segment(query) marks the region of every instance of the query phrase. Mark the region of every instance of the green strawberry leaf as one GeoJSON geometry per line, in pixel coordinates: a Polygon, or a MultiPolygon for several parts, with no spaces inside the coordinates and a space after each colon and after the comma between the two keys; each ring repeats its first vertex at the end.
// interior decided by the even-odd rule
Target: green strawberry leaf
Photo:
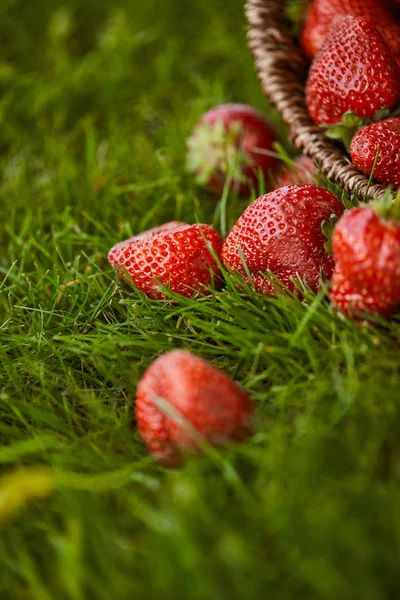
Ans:
{"type": "Polygon", "coordinates": [[[310,3],[310,0],[287,0],[285,7],[285,11],[286,15],[291,22],[293,26],[292,31],[293,36],[296,37],[299,35],[306,17],[310,3]]]}
{"type": "Polygon", "coordinates": [[[348,111],[343,115],[340,123],[332,125],[321,125],[322,128],[326,129],[325,135],[331,139],[342,141],[348,151],[353,137],[361,127],[365,126],[365,122],[350,111],[348,111]]]}
{"type": "Polygon", "coordinates": [[[383,108],[375,113],[372,119],[364,119],[357,116],[351,111],[347,111],[342,117],[341,122],[333,125],[321,125],[321,128],[325,129],[325,135],[331,139],[341,141],[348,152],[349,150],[352,139],[358,130],[372,123],[377,122],[396,117],[400,115],[400,108],[393,111],[391,111],[387,108],[383,108]]]}
{"type": "Polygon", "coordinates": [[[394,220],[400,220],[400,191],[399,189],[394,200],[392,203],[392,206],[390,212],[390,217],[394,220]]]}
{"type": "Polygon", "coordinates": [[[322,232],[327,239],[324,245],[325,249],[329,255],[333,256],[332,241],[332,237],[334,229],[339,219],[336,214],[331,214],[328,222],[327,220],[322,221],[321,228],[322,232]]]}
{"type": "Polygon", "coordinates": [[[381,218],[389,220],[400,220],[400,189],[397,193],[395,198],[393,198],[393,189],[390,187],[388,187],[383,195],[377,199],[364,205],[373,209],[381,218]]]}
{"type": "Polygon", "coordinates": [[[374,116],[371,121],[372,122],[378,122],[384,120],[385,120],[391,116],[391,113],[389,109],[385,108],[376,112],[374,116]]]}

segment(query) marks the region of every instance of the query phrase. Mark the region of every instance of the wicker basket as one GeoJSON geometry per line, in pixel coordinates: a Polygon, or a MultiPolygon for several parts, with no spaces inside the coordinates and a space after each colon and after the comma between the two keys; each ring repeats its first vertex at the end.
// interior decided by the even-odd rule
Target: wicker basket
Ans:
{"type": "Polygon", "coordinates": [[[249,25],[248,34],[249,45],[254,55],[257,70],[265,95],[276,108],[289,128],[291,141],[298,150],[312,159],[331,180],[350,193],[357,191],[366,199],[381,195],[387,189],[382,185],[371,185],[368,190],[368,178],[356,168],[348,156],[337,144],[326,137],[321,129],[312,121],[306,105],[304,89],[308,65],[306,60],[290,35],[290,24],[285,15],[284,8],[284,0],[247,0],[245,11],[249,25]]]}

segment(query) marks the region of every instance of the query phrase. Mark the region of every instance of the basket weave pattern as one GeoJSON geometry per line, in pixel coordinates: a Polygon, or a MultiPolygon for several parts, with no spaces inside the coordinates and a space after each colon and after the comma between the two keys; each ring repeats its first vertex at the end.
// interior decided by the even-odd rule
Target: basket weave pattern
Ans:
{"type": "Polygon", "coordinates": [[[296,149],[310,157],[332,181],[351,193],[357,192],[366,199],[382,195],[386,188],[382,185],[375,184],[368,187],[368,178],[356,168],[347,155],[332,141],[325,136],[323,131],[312,120],[307,109],[304,90],[308,63],[290,35],[290,25],[284,11],[284,0],[247,0],[245,11],[249,25],[248,34],[249,45],[255,59],[256,69],[266,96],[277,109],[288,126],[291,140],[296,149]]]}

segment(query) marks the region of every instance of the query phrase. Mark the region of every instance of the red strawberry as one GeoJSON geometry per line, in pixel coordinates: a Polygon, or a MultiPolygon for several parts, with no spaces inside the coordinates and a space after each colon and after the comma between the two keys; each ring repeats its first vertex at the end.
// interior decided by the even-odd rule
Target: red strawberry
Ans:
{"type": "Polygon", "coordinates": [[[333,248],[336,264],[332,280],[331,295],[334,306],[346,314],[375,312],[384,315],[388,315],[395,311],[400,302],[400,221],[392,222],[380,218],[371,207],[358,207],[347,212],[339,221],[334,231],[333,238],[333,248]]]}
{"type": "Polygon", "coordinates": [[[218,444],[230,441],[241,441],[250,435],[254,408],[249,396],[244,390],[227,376],[202,359],[184,350],[174,350],[158,358],[147,370],[138,385],[136,401],[136,413],[138,429],[148,449],[158,462],[166,466],[178,466],[182,461],[181,450],[197,450],[202,443],[218,444]]]}
{"type": "Polygon", "coordinates": [[[329,30],[335,18],[347,16],[359,17],[367,20],[376,26],[385,40],[391,51],[396,58],[400,59],[400,25],[398,24],[382,1],[378,0],[314,0],[309,11],[305,24],[300,37],[300,42],[303,49],[309,59],[312,60],[323,44],[329,30]]]}
{"type": "Polygon", "coordinates": [[[274,177],[275,188],[278,188],[295,184],[301,184],[314,183],[315,181],[314,174],[316,170],[314,164],[311,159],[304,155],[300,155],[294,158],[294,163],[292,166],[284,165],[281,166],[274,177]]]}
{"type": "Polygon", "coordinates": [[[197,183],[219,194],[222,193],[228,175],[232,175],[231,188],[241,194],[248,194],[252,187],[257,187],[258,181],[258,171],[261,170],[267,179],[271,169],[277,164],[278,159],[265,153],[273,151],[272,143],[276,140],[276,135],[272,127],[262,114],[249,106],[238,104],[227,104],[215,107],[203,115],[188,140],[188,147],[187,166],[189,171],[195,174],[197,183]]]}
{"type": "Polygon", "coordinates": [[[313,289],[317,290],[321,273],[328,277],[332,274],[334,263],[325,248],[326,238],[321,229],[323,221],[329,221],[332,214],[340,216],[344,210],[337,197],[324,188],[314,185],[294,185],[276,190],[256,200],[246,209],[233,228],[223,246],[222,259],[228,269],[237,271],[247,280],[246,273],[241,256],[243,256],[256,288],[261,292],[268,295],[274,294],[274,286],[262,275],[271,272],[277,277],[291,290],[297,289],[292,280],[299,277],[313,289]]]}
{"type": "Polygon", "coordinates": [[[394,118],[381,122],[374,123],[359,130],[351,142],[350,151],[353,161],[358,168],[369,176],[371,174],[377,154],[378,156],[373,175],[374,179],[385,184],[391,184],[396,187],[400,187],[400,118],[394,118]]]}
{"type": "Polygon", "coordinates": [[[340,122],[342,117],[347,111],[351,111],[360,118],[373,118],[376,112],[384,108],[391,108],[397,100],[400,90],[400,73],[399,68],[383,38],[374,26],[365,20],[349,16],[341,20],[338,25],[332,27],[321,49],[312,63],[306,87],[306,99],[311,117],[318,124],[335,124],[340,122]]]}
{"type": "Polygon", "coordinates": [[[215,253],[219,256],[222,245],[222,241],[218,233],[209,225],[192,225],[176,222],[171,222],[158,227],[151,229],[115,245],[109,252],[108,257],[110,264],[118,269],[123,277],[126,271],[131,277],[136,287],[148,296],[154,298],[163,298],[158,281],[168,287],[174,292],[189,297],[193,296],[196,291],[204,291],[204,286],[210,285],[215,275],[215,285],[219,284],[220,271],[209,249],[208,245],[214,249],[215,253]]]}

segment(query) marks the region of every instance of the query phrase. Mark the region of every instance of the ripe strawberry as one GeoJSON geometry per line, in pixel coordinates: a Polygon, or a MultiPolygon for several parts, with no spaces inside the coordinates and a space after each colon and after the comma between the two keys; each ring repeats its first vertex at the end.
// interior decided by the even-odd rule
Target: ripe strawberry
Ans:
{"type": "Polygon", "coordinates": [[[393,118],[385,121],[374,123],[359,130],[351,142],[350,151],[352,159],[356,166],[367,175],[371,174],[377,154],[378,156],[373,175],[374,179],[385,184],[391,184],[396,187],[400,187],[400,118],[393,118]]]}
{"type": "Polygon", "coordinates": [[[399,68],[383,38],[374,26],[365,20],[349,16],[344,18],[335,26],[331,28],[321,49],[312,63],[306,87],[306,98],[310,115],[317,124],[335,124],[340,122],[342,117],[347,111],[351,111],[360,118],[371,118],[383,108],[391,108],[397,100],[400,90],[400,73],[399,68]]]}
{"type": "Polygon", "coordinates": [[[274,177],[275,189],[295,184],[300,184],[315,183],[314,174],[316,170],[314,164],[311,159],[304,155],[300,155],[294,158],[294,162],[293,166],[283,165],[277,170],[277,173],[274,177]]]}
{"type": "Polygon", "coordinates": [[[329,221],[332,214],[340,216],[344,210],[337,197],[324,188],[314,185],[294,185],[276,190],[256,200],[246,209],[233,228],[223,246],[222,259],[228,269],[238,271],[247,281],[246,270],[241,259],[242,254],[255,286],[261,292],[268,295],[274,295],[274,286],[262,275],[271,272],[277,277],[292,291],[297,289],[292,280],[299,277],[314,290],[318,289],[320,273],[330,278],[334,267],[333,259],[327,252],[325,248],[326,239],[321,228],[324,221],[329,221]]]}
{"type": "Polygon", "coordinates": [[[187,169],[195,175],[197,183],[219,194],[223,191],[228,175],[232,176],[231,188],[241,194],[248,194],[252,187],[257,187],[258,181],[258,174],[259,168],[267,179],[270,170],[277,164],[278,159],[265,153],[273,150],[272,144],[276,139],[276,135],[272,127],[262,114],[249,106],[238,104],[228,104],[218,106],[205,113],[197,124],[188,140],[187,169]]]}
{"type": "Polygon", "coordinates": [[[334,231],[333,238],[333,248],[336,264],[332,280],[331,295],[334,307],[348,315],[355,313],[365,314],[372,312],[384,315],[392,314],[400,303],[400,221],[391,222],[380,218],[371,207],[358,207],[347,212],[339,221],[334,231]]]}
{"type": "Polygon", "coordinates": [[[250,435],[254,408],[249,396],[243,389],[227,376],[202,359],[184,350],[174,350],[161,356],[151,364],[138,384],[136,402],[136,413],[138,429],[148,449],[158,462],[166,466],[178,466],[182,461],[182,450],[197,450],[202,443],[219,444],[231,441],[241,441],[250,435]]]}
{"type": "Polygon", "coordinates": [[[126,271],[131,277],[136,287],[148,296],[154,298],[164,298],[159,282],[168,287],[174,292],[187,297],[193,296],[196,291],[204,291],[204,286],[210,285],[215,275],[215,284],[219,285],[220,270],[210,252],[208,245],[214,249],[215,253],[219,256],[222,245],[222,241],[218,233],[209,225],[193,225],[177,222],[171,222],[149,230],[117,244],[109,251],[108,258],[110,264],[118,269],[123,277],[126,271]]]}
{"type": "Polygon", "coordinates": [[[385,40],[391,51],[396,58],[400,60],[400,26],[396,21],[384,3],[380,0],[314,0],[308,13],[306,21],[300,37],[300,41],[302,48],[309,59],[313,59],[322,46],[333,21],[338,17],[342,17],[350,15],[354,17],[359,17],[369,21],[376,26],[385,40]]]}

